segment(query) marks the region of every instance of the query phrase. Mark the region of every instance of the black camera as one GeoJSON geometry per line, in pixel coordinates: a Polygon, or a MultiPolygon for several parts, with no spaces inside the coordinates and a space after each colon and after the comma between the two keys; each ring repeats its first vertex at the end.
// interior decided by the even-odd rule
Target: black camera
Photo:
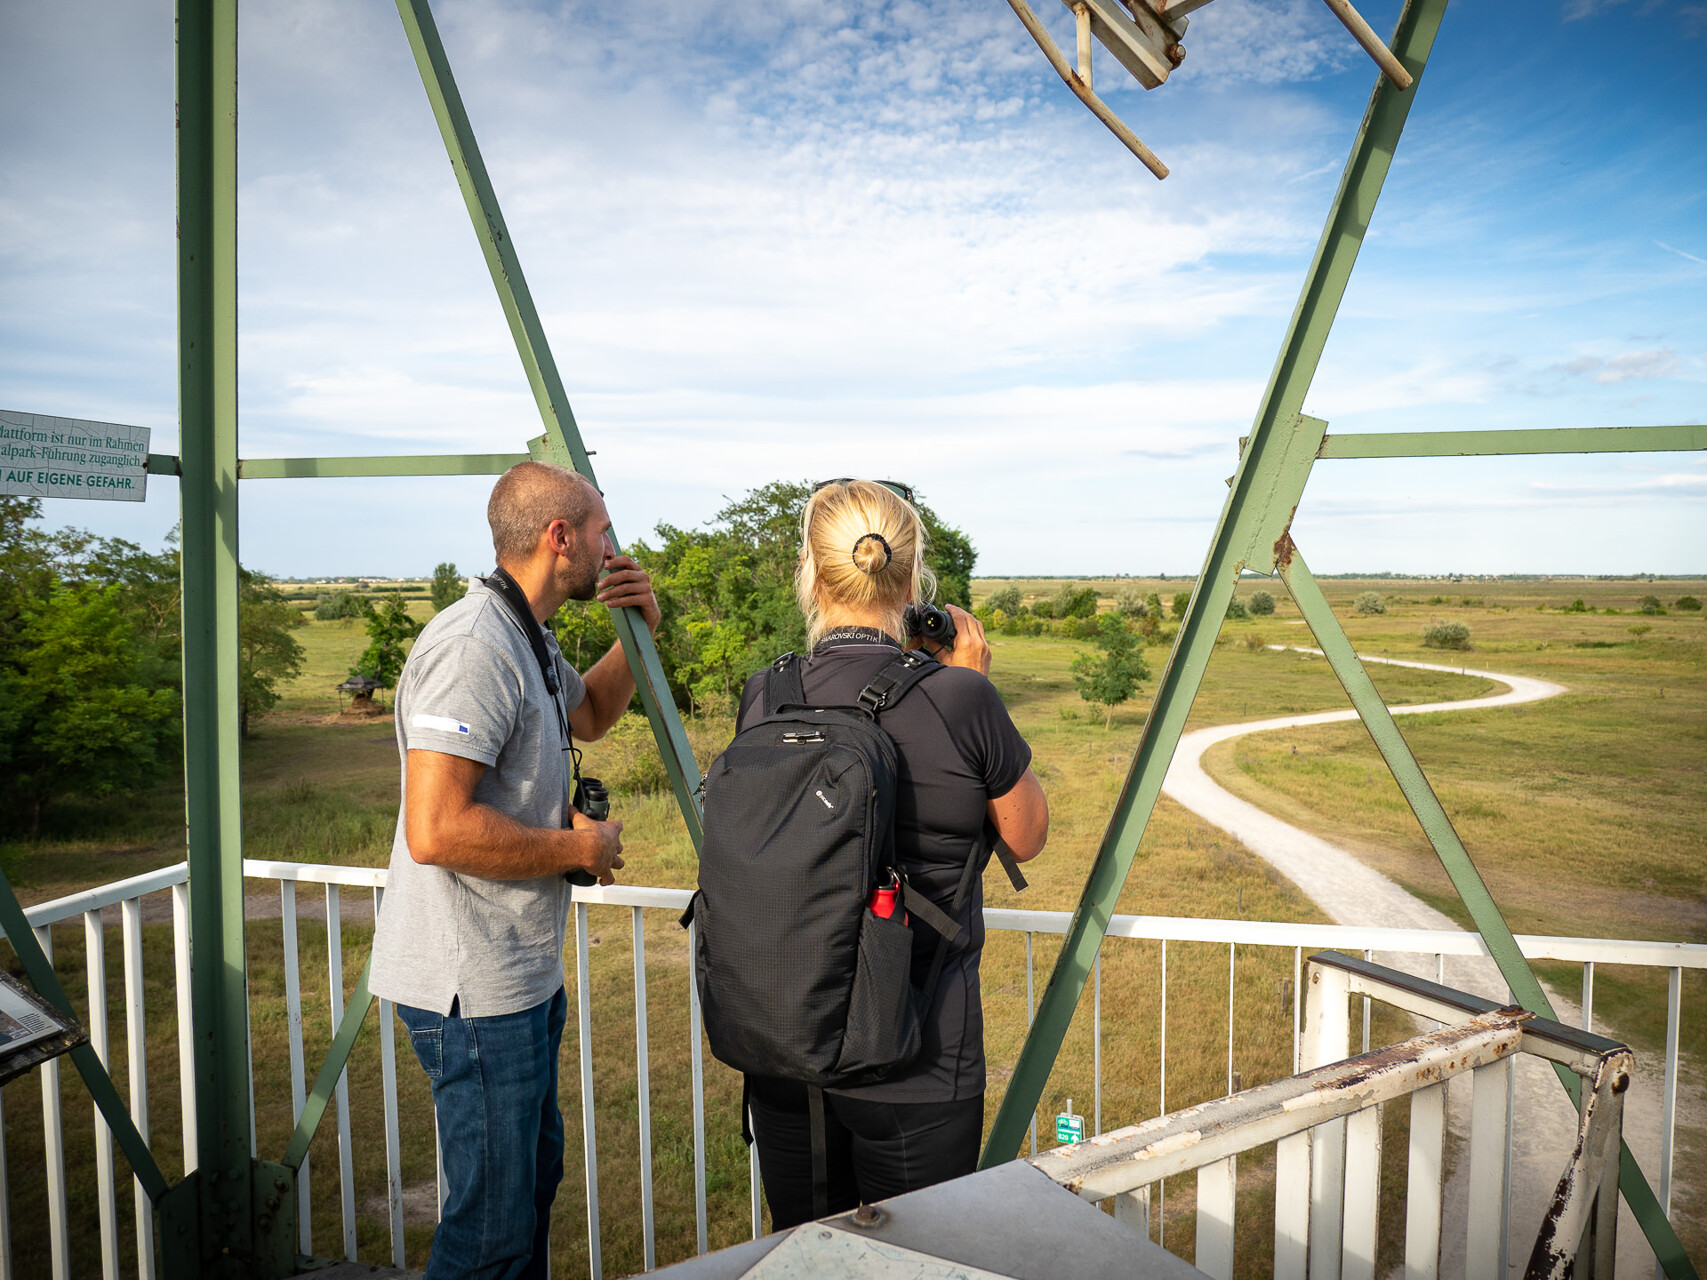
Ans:
{"type": "Polygon", "coordinates": [[[947,611],[928,604],[915,603],[907,605],[903,618],[903,623],[909,635],[942,647],[953,647],[957,633],[953,619],[947,611]]]}
{"type": "MultiPolygon", "coordinates": [[[[578,775],[572,798],[572,806],[589,819],[602,822],[608,820],[611,806],[608,789],[598,778],[578,775]]],[[[585,887],[597,884],[597,878],[585,870],[576,870],[565,874],[572,885],[585,887]]]]}

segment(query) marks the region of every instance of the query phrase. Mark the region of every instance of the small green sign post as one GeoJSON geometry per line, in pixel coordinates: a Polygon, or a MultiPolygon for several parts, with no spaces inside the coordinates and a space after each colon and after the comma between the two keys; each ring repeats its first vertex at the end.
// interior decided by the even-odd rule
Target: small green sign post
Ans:
{"type": "Polygon", "coordinates": [[[1055,1117],[1055,1137],[1058,1145],[1065,1145],[1083,1141],[1085,1136],[1084,1116],[1072,1113],[1072,1100],[1068,1098],[1065,1111],[1055,1117]]]}

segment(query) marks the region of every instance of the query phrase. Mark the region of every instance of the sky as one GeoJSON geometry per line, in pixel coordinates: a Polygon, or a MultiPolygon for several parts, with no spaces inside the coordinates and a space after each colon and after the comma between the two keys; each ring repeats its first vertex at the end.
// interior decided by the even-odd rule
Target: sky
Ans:
{"type": "MultiPolygon", "coordinates": [[[[1095,87],[1173,170],[1159,183],[1067,92],[1002,0],[636,0],[623,4],[439,0],[440,30],[621,541],[707,521],[729,500],[771,480],[857,475],[904,479],[976,544],[982,574],[1188,574],[1199,568],[1372,86],[1375,68],[1319,0],[1215,0],[1190,18],[1184,65],[1158,90],[1144,91],[1103,55],[1095,87]]],[[[1701,423],[1707,416],[1707,10],[1704,0],[1457,0],[1448,12],[1306,407],[1334,432],[1701,423]]],[[[376,0],[247,0],[240,15],[240,454],[245,457],[515,451],[542,428],[393,6],[376,0]]],[[[176,452],[172,13],[170,0],[0,0],[0,408],[149,426],[155,452],[176,452]]],[[[1690,573],[1707,571],[1707,455],[1319,463],[1293,528],[1316,572],[1690,573]]],[[[486,477],[243,482],[241,558],[278,576],[428,574],[440,560],[487,571],[486,477]]],[[[156,546],[177,519],[177,481],[152,476],[146,504],[50,500],[47,519],[156,546]]],[[[1364,0],[1361,11],[1384,36],[1398,20],[1398,0],[1364,0]]],[[[1035,9],[1070,50],[1072,15],[1036,0],[1035,9]]]]}

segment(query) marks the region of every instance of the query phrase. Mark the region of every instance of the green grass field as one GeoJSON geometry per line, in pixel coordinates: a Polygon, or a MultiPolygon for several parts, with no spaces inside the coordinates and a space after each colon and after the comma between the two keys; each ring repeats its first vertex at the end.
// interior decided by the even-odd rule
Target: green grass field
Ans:
{"type": "MultiPolygon", "coordinates": [[[[1627,611],[1652,588],[1642,583],[1324,583],[1359,648],[1392,656],[1454,662],[1420,646],[1422,626],[1439,617],[1466,621],[1473,631],[1465,665],[1545,675],[1572,691],[1545,704],[1405,722],[1403,726],[1517,930],[1701,940],[1704,724],[1701,670],[1707,639],[1701,615],[1559,614],[1574,599],[1627,611]],[[1349,602],[1371,587],[1389,595],[1388,614],[1359,618],[1349,602]]],[[[337,684],[366,639],[353,623],[313,623],[299,632],[307,669],[244,748],[245,846],[248,856],[383,866],[396,817],[397,757],[389,719],[340,720],[337,684]]],[[[1053,809],[1050,848],[1027,869],[1033,887],[1020,898],[997,870],[984,882],[989,905],[1071,910],[1123,778],[1167,649],[1152,648],[1144,696],[1117,711],[1110,729],[1076,697],[1067,667],[1082,641],[994,636],[994,679],[1030,744],[1053,809]]],[[[1385,772],[1355,725],[1229,742],[1206,762],[1227,787],[1351,847],[1447,911],[1449,894],[1385,772]]],[[[590,916],[599,1161],[607,1274],[640,1269],[631,928],[627,909],[593,908],[590,916]]],[[[1122,912],[1282,920],[1321,920],[1313,904],[1233,841],[1163,798],[1118,906],[1122,912]]],[[[655,912],[646,922],[653,1128],[660,1261],[693,1252],[685,935],[655,912]]],[[[182,859],[182,802],[174,782],[134,803],[66,809],[38,844],[3,851],[27,903],[182,859]]],[[[1310,643],[1279,586],[1252,582],[1280,600],[1275,617],[1227,623],[1192,719],[1197,725],[1346,705],[1325,663],[1247,645],[1310,643]]],[[[1103,961],[1104,1126],[1157,1114],[1159,947],[1114,942],[1103,961]]],[[[589,770],[618,785],[631,883],[689,886],[695,873],[691,846],[659,778],[645,726],[631,717],[587,754],[589,770]]],[[[1223,947],[1169,947],[1167,1107],[1182,1107],[1225,1092],[1227,955],[1223,947]]],[[[1290,955],[1246,947],[1236,962],[1236,1069],[1247,1086],[1290,1071],[1290,955]]],[[[277,1155],[290,1128],[278,923],[249,927],[261,1154],[277,1155]]],[[[20,1275],[45,1269],[38,1086],[27,1076],[4,1089],[12,1222],[20,1275]]],[[[736,1127],[738,1080],[707,1058],[708,1195],[714,1247],[746,1236],[747,1160],[736,1127]]],[[[378,1047],[372,1019],[351,1063],[356,1190],[363,1258],[386,1257],[378,1047]]],[[[169,928],[147,927],[153,1128],[168,1175],[180,1168],[169,928]]],[[[993,935],[983,967],[992,1116],[1026,1028],[1024,939],[993,935]]],[[[554,1226],[553,1254],[563,1275],[586,1265],[574,1019],[564,1046],[568,1171],[554,1226]]],[[[64,1086],[78,1275],[98,1272],[88,1097],[69,1071],[64,1086]]],[[[405,1186],[432,1179],[432,1130],[426,1084],[400,1044],[405,1186]]],[[[1040,1124],[1067,1102],[1089,1115],[1093,1086],[1088,995],[1040,1107],[1040,1124]]],[[[1244,1164],[1240,1274],[1262,1275],[1271,1241],[1272,1177],[1255,1158],[1244,1164]]],[[[304,922],[300,938],[310,1072],[328,1042],[324,927],[304,922]]],[[[1602,971],[1596,1005],[1646,1051],[1653,1029],[1651,982],[1602,971]]],[[[1377,666],[1373,678],[1391,703],[1469,697],[1490,687],[1477,678],[1377,666]]],[[[329,1120],[313,1149],[318,1253],[336,1252],[339,1191],[329,1120]]],[[[1191,1178],[1168,1186],[1167,1243],[1190,1258],[1191,1178]]],[[[75,998],[83,998],[81,929],[55,929],[60,970],[75,998]]],[[[690,724],[696,750],[708,758],[729,736],[726,721],[690,724]]],[[[1701,1045],[1700,984],[1686,985],[1685,1012],[1697,1064],[1701,1045]]],[[[345,927],[347,987],[370,943],[366,930],[345,927]]],[[[1037,992],[1055,959],[1053,938],[1034,939],[1037,992]]],[[[431,1227],[410,1227],[410,1262],[423,1261],[431,1227]]],[[[108,974],[119,971],[117,929],[108,930],[108,974]]],[[[1022,579],[1021,589],[1045,597],[1059,584],[1022,579]]],[[[1139,583],[1168,597],[1188,583],[1139,583]]],[[[1405,1034],[1397,1021],[1377,1024],[1376,1036],[1405,1034]]],[[[116,1044],[124,1010],[112,1003],[116,1044]]]]}

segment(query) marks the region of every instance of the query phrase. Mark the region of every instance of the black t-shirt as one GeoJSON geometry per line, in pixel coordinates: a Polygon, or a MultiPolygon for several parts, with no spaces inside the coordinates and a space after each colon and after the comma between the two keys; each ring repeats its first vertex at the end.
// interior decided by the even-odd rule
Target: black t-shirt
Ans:
{"type": "MultiPolygon", "coordinates": [[[[878,720],[898,748],[896,855],[910,882],[947,911],[968,859],[976,854],[981,877],[997,838],[987,819],[987,801],[1011,791],[1029,767],[1031,755],[989,679],[974,670],[947,666],[928,674],[878,720]]],[[[984,939],[981,880],[975,879],[960,915],[964,930],[949,948],[926,1021],[920,1055],[909,1067],[879,1084],[833,1092],[894,1102],[956,1101],[979,1096],[986,1086],[978,966],[984,939]]],[[[860,691],[900,650],[894,643],[832,637],[821,642],[802,666],[807,701],[816,706],[856,705],[860,691]]],[[[937,948],[938,934],[914,921],[913,981],[924,984],[937,948]]],[[[763,699],[766,671],[747,681],[739,707],[738,729],[769,713],[763,699]]]]}

